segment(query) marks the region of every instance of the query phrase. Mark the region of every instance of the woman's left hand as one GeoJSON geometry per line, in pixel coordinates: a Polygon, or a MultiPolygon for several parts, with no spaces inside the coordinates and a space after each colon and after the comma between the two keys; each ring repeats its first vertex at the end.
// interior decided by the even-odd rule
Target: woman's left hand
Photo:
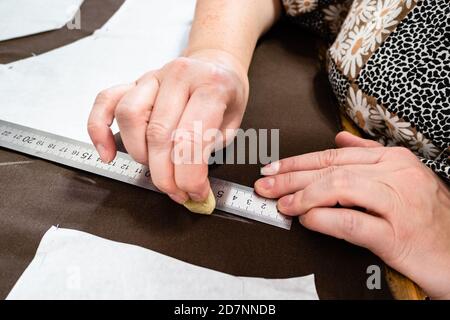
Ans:
{"type": "Polygon", "coordinates": [[[283,214],[299,217],[301,224],[309,229],[343,239],[357,245],[368,248],[395,269],[409,277],[419,285],[433,298],[450,298],[450,192],[448,187],[408,149],[397,147],[384,147],[376,142],[359,138],[343,131],[336,136],[336,142],[340,149],[334,149],[302,155],[281,160],[263,168],[261,173],[266,176],[256,182],[255,189],[262,197],[279,198],[278,207],[283,214]]]}

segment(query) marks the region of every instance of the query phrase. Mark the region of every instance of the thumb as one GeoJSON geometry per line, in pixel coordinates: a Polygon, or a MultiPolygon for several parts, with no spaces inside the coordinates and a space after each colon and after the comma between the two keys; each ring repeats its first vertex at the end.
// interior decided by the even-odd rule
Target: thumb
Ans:
{"type": "Polygon", "coordinates": [[[392,242],[392,233],[388,223],[382,218],[358,211],[346,208],[327,208],[313,208],[305,214],[299,217],[300,223],[305,227],[311,230],[341,239],[356,245],[364,247],[370,250],[381,258],[386,259],[388,255],[386,252],[386,243],[392,242]]]}
{"type": "Polygon", "coordinates": [[[358,137],[350,133],[345,131],[341,131],[336,135],[335,140],[336,144],[339,148],[350,147],[366,147],[370,148],[377,147],[382,147],[383,145],[375,141],[358,137]]]}

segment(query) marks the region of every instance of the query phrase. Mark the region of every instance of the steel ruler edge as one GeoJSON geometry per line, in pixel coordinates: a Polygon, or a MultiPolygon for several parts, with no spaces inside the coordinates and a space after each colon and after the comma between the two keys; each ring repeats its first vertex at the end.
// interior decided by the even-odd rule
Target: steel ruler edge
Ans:
{"type": "MultiPolygon", "coordinates": [[[[127,153],[117,152],[116,158],[108,164],[102,163],[93,145],[9,122],[0,119],[0,146],[5,148],[78,169],[153,191],[160,192],[151,181],[150,173],[147,167],[134,161],[127,153]]],[[[285,229],[290,230],[292,219],[279,213],[276,206],[276,200],[264,198],[256,194],[253,188],[224,180],[210,177],[211,187],[216,199],[216,209],[285,229]]]]}

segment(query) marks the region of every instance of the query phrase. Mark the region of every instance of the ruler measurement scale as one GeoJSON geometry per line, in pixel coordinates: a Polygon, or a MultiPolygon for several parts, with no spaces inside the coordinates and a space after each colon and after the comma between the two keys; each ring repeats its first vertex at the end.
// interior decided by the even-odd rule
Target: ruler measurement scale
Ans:
{"type": "MultiPolygon", "coordinates": [[[[147,167],[134,161],[127,153],[118,152],[114,160],[108,164],[101,162],[98,153],[92,145],[41,131],[0,120],[0,146],[47,160],[130,184],[154,191],[161,192],[152,184],[150,173],[147,167]]],[[[279,213],[276,207],[276,201],[258,196],[252,188],[216,178],[210,178],[211,187],[216,199],[216,208],[220,210],[246,218],[258,221],[289,230],[291,226],[291,218],[286,217],[279,213]]]]}

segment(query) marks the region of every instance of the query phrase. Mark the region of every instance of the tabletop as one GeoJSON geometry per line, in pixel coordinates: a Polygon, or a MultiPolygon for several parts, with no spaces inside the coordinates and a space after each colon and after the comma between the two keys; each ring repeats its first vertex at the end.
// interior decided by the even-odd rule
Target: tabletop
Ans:
{"type": "MultiPolygon", "coordinates": [[[[53,225],[80,230],[109,239],[141,246],[190,263],[234,275],[273,278],[294,277],[314,273],[319,297],[323,299],[392,299],[384,277],[380,290],[370,290],[367,286],[367,268],[372,265],[383,267],[383,262],[365,249],[305,229],[295,220],[290,231],[216,212],[210,217],[199,216],[170,201],[166,196],[80,171],[23,155],[0,148],[0,298],[5,298],[21,274],[30,262],[44,233],[53,225]]],[[[317,38],[283,22],[272,29],[258,44],[249,74],[251,87],[250,99],[242,127],[261,129],[280,128],[280,156],[285,157],[334,147],[334,136],[339,130],[338,111],[326,76],[319,67],[317,38]]],[[[63,29],[0,43],[0,63],[6,63],[51,50],[86,36],[102,25],[122,4],[124,0],[85,0],[82,9],[83,29],[77,30],[63,29]]],[[[210,167],[210,175],[249,186],[258,178],[261,165],[223,165],[210,167]]]]}

